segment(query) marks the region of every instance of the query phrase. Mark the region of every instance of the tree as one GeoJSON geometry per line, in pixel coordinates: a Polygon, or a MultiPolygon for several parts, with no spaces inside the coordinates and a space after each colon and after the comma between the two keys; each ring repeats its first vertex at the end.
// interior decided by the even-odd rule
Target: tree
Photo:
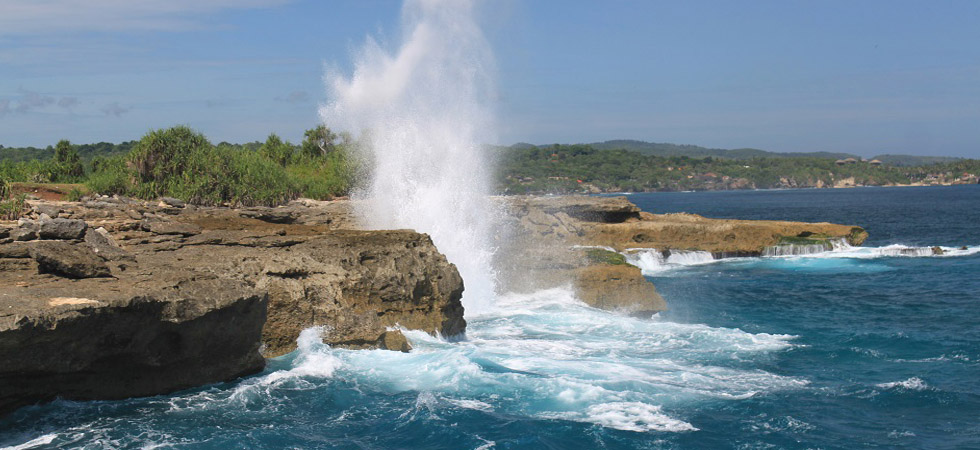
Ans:
{"type": "Polygon", "coordinates": [[[63,181],[67,179],[76,179],[84,175],[84,169],[77,151],[68,140],[60,140],[55,147],[54,162],[52,177],[58,181],[63,181]]]}
{"type": "Polygon", "coordinates": [[[325,156],[335,150],[336,146],[334,142],[339,137],[324,125],[320,125],[315,128],[306,130],[304,134],[304,139],[301,149],[304,155],[312,157],[318,157],[325,156]]]}
{"type": "Polygon", "coordinates": [[[203,135],[185,126],[177,126],[164,130],[160,129],[149,132],[134,145],[129,155],[129,159],[136,171],[140,182],[151,184],[150,189],[153,195],[162,195],[164,188],[161,183],[172,177],[183,173],[189,159],[193,153],[211,149],[211,144],[203,135]]]}
{"type": "Polygon", "coordinates": [[[292,157],[293,151],[293,146],[288,142],[283,142],[274,132],[268,136],[266,141],[259,149],[260,154],[282,166],[285,167],[292,157]]]}

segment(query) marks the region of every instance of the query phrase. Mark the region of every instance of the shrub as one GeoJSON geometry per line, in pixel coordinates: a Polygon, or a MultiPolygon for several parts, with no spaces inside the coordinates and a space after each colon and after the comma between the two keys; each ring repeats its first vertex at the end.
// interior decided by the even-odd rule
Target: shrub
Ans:
{"type": "Polygon", "coordinates": [[[347,195],[352,188],[357,166],[342,146],[339,150],[332,152],[324,158],[303,155],[286,168],[290,178],[297,186],[302,196],[320,200],[328,200],[337,196],[347,195]]]}
{"type": "Polygon", "coordinates": [[[55,147],[55,152],[53,160],[50,164],[49,177],[51,181],[61,182],[68,181],[76,181],[84,175],[84,169],[77,151],[68,140],[60,140],[55,147]]]}
{"type": "Polygon", "coordinates": [[[76,202],[80,201],[84,194],[80,189],[73,187],[66,195],[65,200],[71,202],[76,202]]]}
{"type": "Polygon", "coordinates": [[[140,194],[145,197],[157,197],[165,194],[165,186],[171,178],[184,173],[188,160],[195,152],[205,151],[212,146],[203,135],[185,126],[178,126],[163,130],[155,130],[148,133],[138,141],[131,151],[129,157],[138,177],[140,194]]]}
{"type": "Polygon", "coordinates": [[[5,200],[10,194],[10,187],[9,182],[2,178],[0,178],[0,201],[5,200]]]}
{"type": "Polygon", "coordinates": [[[89,191],[100,194],[109,195],[117,194],[122,195],[129,195],[133,189],[132,182],[135,176],[132,170],[127,167],[125,155],[120,157],[104,158],[97,167],[90,175],[85,183],[89,191]]]}
{"type": "Polygon", "coordinates": [[[237,150],[229,146],[221,146],[216,148],[203,148],[193,151],[187,159],[184,171],[165,181],[163,191],[167,194],[196,204],[209,205],[217,205],[228,203],[234,206],[276,205],[284,203],[296,197],[298,190],[290,181],[284,169],[276,163],[254,152],[237,150]]]}
{"type": "Polygon", "coordinates": [[[277,163],[281,166],[285,167],[293,157],[293,146],[288,142],[284,142],[274,133],[269,135],[266,141],[259,149],[259,153],[263,156],[277,163]]]}
{"type": "Polygon", "coordinates": [[[26,200],[26,194],[21,194],[16,197],[5,201],[0,201],[0,219],[5,220],[16,220],[23,216],[29,209],[26,200]]]}

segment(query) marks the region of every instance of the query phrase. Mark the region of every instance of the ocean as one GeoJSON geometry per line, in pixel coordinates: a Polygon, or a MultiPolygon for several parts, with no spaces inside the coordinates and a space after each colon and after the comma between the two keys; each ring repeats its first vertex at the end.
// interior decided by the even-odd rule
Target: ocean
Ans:
{"type": "Polygon", "coordinates": [[[943,187],[632,194],[629,199],[651,213],[685,212],[723,218],[823,221],[864,226],[871,236],[863,246],[797,256],[708,260],[695,254],[663,260],[639,253],[627,254],[657,286],[671,309],[646,320],[585,307],[566,288],[498,297],[493,308],[469,319],[466,340],[448,341],[417,332],[406,332],[415,349],[410,353],[332,349],[320,343],[317,329],[304,331],[297,351],[271,361],[263,373],[243,379],[163,396],[117,401],[80,402],[62,401],[23,408],[0,421],[0,448],[380,448],[470,449],[715,448],[918,448],[941,449],[980,448],[980,185],[943,187]],[[943,246],[945,255],[932,255],[932,246],[943,246]]]}

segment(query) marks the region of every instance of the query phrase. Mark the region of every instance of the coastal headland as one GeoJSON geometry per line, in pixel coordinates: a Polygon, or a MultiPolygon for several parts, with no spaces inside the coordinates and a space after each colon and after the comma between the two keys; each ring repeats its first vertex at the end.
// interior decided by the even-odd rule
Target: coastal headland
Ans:
{"type": "MultiPolygon", "coordinates": [[[[429,236],[409,230],[363,230],[348,201],[297,200],[280,207],[223,208],[195,206],[169,197],[154,201],[102,196],[78,201],[28,200],[30,210],[17,221],[0,222],[0,415],[29,404],[60,398],[83,400],[153,395],[231,379],[261,371],[266,359],[294,351],[299,332],[313,326],[324,327],[323,342],[332,346],[410,351],[411,345],[398,329],[413,329],[448,337],[463,335],[466,325],[461,297],[465,286],[455,266],[436,248],[429,236]]],[[[627,263],[621,252],[637,248],[712,252],[713,257],[756,256],[773,246],[841,240],[858,246],[868,234],[856,226],[765,221],[715,220],[687,214],[657,215],[645,213],[624,198],[574,197],[501,197],[496,200],[504,213],[495,265],[501,291],[522,291],[560,286],[573,287],[581,301],[596,307],[642,316],[667,309],[667,304],[637,267],[627,263]]]]}

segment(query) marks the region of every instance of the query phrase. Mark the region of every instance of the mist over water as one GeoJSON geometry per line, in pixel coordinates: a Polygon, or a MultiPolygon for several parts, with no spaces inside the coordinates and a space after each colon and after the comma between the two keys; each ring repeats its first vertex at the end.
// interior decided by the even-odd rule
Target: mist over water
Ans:
{"type": "Polygon", "coordinates": [[[439,249],[457,266],[465,283],[463,302],[468,315],[486,310],[492,303],[496,281],[491,265],[492,249],[489,238],[496,216],[488,197],[493,167],[481,145],[495,141],[491,98],[494,91],[492,52],[475,19],[475,6],[473,1],[409,0],[403,6],[400,43],[392,51],[370,37],[355,57],[354,72],[349,76],[328,73],[325,78],[331,101],[320,109],[321,120],[328,126],[358,134],[358,146],[370,167],[371,179],[355,193],[356,207],[366,226],[379,229],[410,228],[429,234],[439,249]]]}

